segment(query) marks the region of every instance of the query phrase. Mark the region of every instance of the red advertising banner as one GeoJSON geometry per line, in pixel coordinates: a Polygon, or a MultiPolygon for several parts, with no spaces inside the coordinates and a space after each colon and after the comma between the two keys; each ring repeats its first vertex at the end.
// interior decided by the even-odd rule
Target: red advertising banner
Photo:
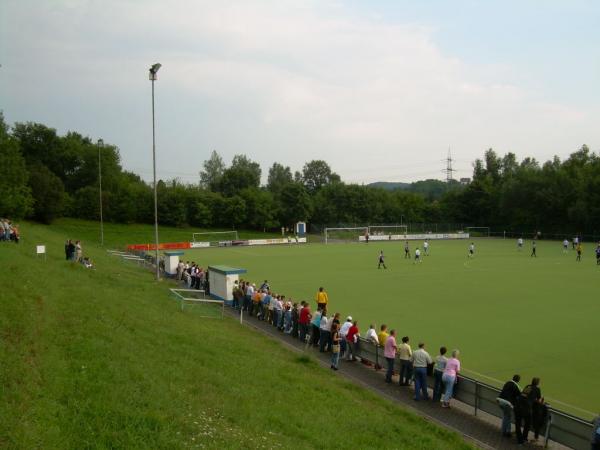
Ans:
{"type": "MultiPolygon", "coordinates": [[[[158,250],[170,250],[183,249],[187,249],[191,248],[190,242],[180,242],[176,243],[159,243],[158,250]]],[[[132,244],[127,246],[127,250],[132,250],[145,251],[156,250],[156,244],[132,244]]]]}

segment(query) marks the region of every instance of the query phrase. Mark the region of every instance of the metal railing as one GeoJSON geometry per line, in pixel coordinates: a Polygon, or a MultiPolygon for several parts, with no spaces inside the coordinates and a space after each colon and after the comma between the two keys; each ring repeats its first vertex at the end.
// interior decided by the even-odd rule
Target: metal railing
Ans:
{"type": "MultiPolygon", "coordinates": [[[[591,422],[553,408],[547,404],[548,416],[543,434],[546,446],[549,440],[574,449],[589,450],[593,426],[591,422]]],[[[457,386],[454,391],[453,397],[460,402],[473,407],[473,414],[477,415],[480,410],[498,418],[502,418],[502,412],[496,401],[500,393],[500,389],[472,378],[459,374],[457,386]]],[[[386,367],[386,361],[383,355],[383,348],[361,338],[357,356],[373,364],[375,368],[386,367]]],[[[428,386],[433,386],[433,380],[430,376],[428,386]]]]}

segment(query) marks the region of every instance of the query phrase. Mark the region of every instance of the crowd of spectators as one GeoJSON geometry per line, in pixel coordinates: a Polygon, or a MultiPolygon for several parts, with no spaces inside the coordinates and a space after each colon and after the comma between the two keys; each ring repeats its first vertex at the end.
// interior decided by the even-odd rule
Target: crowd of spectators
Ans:
{"type": "MultiPolygon", "coordinates": [[[[396,329],[390,329],[384,324],[379,327],[379,331],[371,324],[362,341],[358,321],[349,315],[342,322],[340,313],[328,310],[329,300],[326,291],[321,286],[315,296],[316,310],[312,309],[308,301],[296,301],[273,291],[267,279],[259,285],[246,280],[241,280],[234,285],[232,307],[258,320],[267,322],[283,333],[298,339],[308,346],[315,346],[321,353],[331,352],[331,370],[338,370],[341,359],[350,362],[359,360],[359,347],[363,341],[382,349],[387,365],[385,382],[393,383],[395,364],[399,360],[398,384],[403,387],[414,385],[414,401],[432,401],[444,408],[450,408],[451,401],[461,368],[460,351],[454,348],[447,357],[448,349],[444,346],[440,347],[438,354],[433,359],[428,352],[424,342],[419,342],[417,348],[413,350],[409,336],[403,336],[398,344],[396,329]],[[433,385],[428,387],[428,375],[433,377],[433,385]],[[431,387],[433,395],[428,394],[431,387]]],[[[516,439],[520,444],[528,441],[529,433],[533,432],[533,442],[537,442],[542,428],[546,421],[547,409],[541,394],[540,379],[536,377],[523,390],[518,386],[519,376],[515,375],[504,387],[497,401],[504,415],[502,430],[504,436],[511,437],[511,424],[514,414],[516,439]]],[[[203,273],[201,268],[196,270],[203,273]]]]}
{"type": "Polygon", "coordinates": [[[209,272],[192,261],[193,262],[188,261],[186,262],[180,261],[177,267],[176,279],[185,283],[186,287],[190,289],[204,290],[208,294],[210,293],[209,280],[209,272]]]}
{"type": "Polygon", "coordinates": [[[12,221],[6,218],[0,218],[0,241],[19,243],[20,238],[19,229],[17,225],[12,223],[12,221]]]}

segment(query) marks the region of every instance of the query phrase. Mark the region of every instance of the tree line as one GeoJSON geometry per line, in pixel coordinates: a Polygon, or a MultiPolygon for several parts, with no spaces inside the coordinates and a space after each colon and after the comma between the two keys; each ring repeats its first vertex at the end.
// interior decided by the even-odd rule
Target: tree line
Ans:
{"type": "MultiPolygon", "coordinates": [[[[584,146],[563,162],[556,158],[541,165],[531,157],[519,162],[511,152],[500,158],[492,149],[474,163],[473,180],[468,186],[431,180],[413,183],[412,188],[390,190],[377,187],[344,183],[324,160],[308,161],[299,172],[275,161],[268,170],[266,185],[261,184],[262,170],[259,164],[243,154],[236,155],[228,166],[215,150],[199,169],[198,183],[183,183],[177,179],[161,180],[157,183],[159,224],[175,226],[242,228],[268,230],[291,226],[300,220],[321,225],[416,222],[451,222],[502,229],[594,232],[600,216],[600,158],[584,146]]],[[[101,157],[103,218],[108,221],[124,223],[153,223],[153,187],[136,174],[122,168],[117,146],[106,143],[100,147],[89,138],[73,131],[60,137],[54,129],[38,123],[16,123],[10,128],[0,113],[0,217],[27,218],[46,223],[63,216],[95,220],[99,219],[98,153],[101,157]]]]}

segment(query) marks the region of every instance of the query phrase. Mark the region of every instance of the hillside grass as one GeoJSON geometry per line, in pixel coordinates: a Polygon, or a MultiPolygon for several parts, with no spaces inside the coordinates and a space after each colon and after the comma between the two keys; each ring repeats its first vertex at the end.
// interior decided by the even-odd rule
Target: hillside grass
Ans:
{"type": "MultiPolygon", "coordinates": [[[[86,223],[70,221],[50,227],[23,223],[21,245],[2,243],[0,251],[0,448],[157,448],[333,448],[344,443],[354,448],[469,449],[459,436],[430,423],[322,368],[312,359],[289,350],[278,343],[229,319],[202,319],[191,310],[182,312],[168,295],[169,281],[154,282],[152,274],[117,259],[88,241],[86,223]],[[85,253],[96,262],[95,271],[64,260],[63,244],[66,237],[84,240],[85,253]],[[49,250],[47,259],[35,258],[34,245],[44,242],[49,250]]],[[[134,227],[114,228],[122,242],[137,238],[140,232],[134,227]]]]}

